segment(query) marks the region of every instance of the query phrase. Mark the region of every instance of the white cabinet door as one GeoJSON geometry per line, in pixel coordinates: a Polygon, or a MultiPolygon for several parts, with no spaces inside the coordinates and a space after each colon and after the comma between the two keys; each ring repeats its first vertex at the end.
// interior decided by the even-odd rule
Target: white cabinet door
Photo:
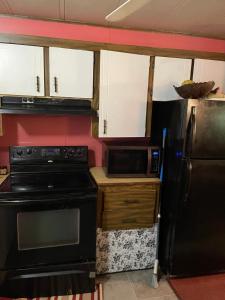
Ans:
{"type": "Polygon", "coordinates": [[[183,81],[190,79],[191,71],[191,63],[192,63],[191,59],[170,58],[166,57],[156,57],[155,60],[154,76],[153,85],[153,100],[175,100],[181,98],[176,92],[173,86],[180,86],[183,81]]]}
{"type": "Polygon", "coordinates": [[[214,81],[215,83],[215,88],[219,86],[224,93],[225,89],[225,61],[206,60],[202,59],[195,59],[194,62],[194,67],[193,80],[196,82],[214,81]]]}
{"type": "Polygon", "coordinates": [[[144,137],[145,135],[146,113],[148,86],[150,56],[132,54],[102,50],[100,56],[100,84],[99,107],[99,137],[144,137]]]}
{"type": "Polygon", "coordinates": [[[40,96],[44,96],[44,68],[43,49],[42,47],[30,46],[7,44],[0,44],[0,94],[23,95],[40,96]]]}
{"type": "Polygon", "coordinates": [[[50,95],[53,96],[68,97],[81,98],[85,98],[89,99],[93,98],[93,71],[94,53],[91,51],[68,49],[62,48],[58,48],[50,47],[49,52],[50,78],[50,95]]]}

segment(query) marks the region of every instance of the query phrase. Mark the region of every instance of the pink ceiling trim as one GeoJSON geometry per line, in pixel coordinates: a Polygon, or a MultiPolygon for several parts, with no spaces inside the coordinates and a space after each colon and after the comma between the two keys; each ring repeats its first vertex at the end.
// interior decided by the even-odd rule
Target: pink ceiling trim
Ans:
{"type": "Polygon", "coordinates": [[[174,34],[150,32],[138,31],[133,30],[115,29],[105,27],[91,26],[87,25],[66,23],[51,21],[36,20],[1,16],[0,19],[0,33],[16,34],[37,36],[68,39],[73,40],[86,41],[104,43],[109,43],[127,45],[132,45],[149,47],[178,49],[199,51],[225,53],[225,40],[220,40],[201,37],[197,37],[174,34]]]}

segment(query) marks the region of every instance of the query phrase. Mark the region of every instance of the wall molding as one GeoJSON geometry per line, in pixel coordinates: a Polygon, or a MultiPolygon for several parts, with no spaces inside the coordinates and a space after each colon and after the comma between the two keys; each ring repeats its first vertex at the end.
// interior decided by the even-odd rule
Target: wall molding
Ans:
{"type": "Polygon", "coordinates": [[[225,54],[216,52],[210,52],[190,50],[163,48],[147,47],[131,45],[123,45],[107,43],[93,42],[76,40],[57,38],[51,38],[43,36],[35,36],[15,34],[10,34],[0,33],[0,43],[7,43],[29,45],[47,47],[56,47],[69,48],[90,50],[94,51],[105,50],[118,51],[132,53],[154,56],[176,57],[179,58],[197,58],[217,60],[221,60],[225,61],[225,54]]]}
{"type": "Polygon", "coordinates": [[[110,29],[129,30],[140,32],[154,33],[163,34],[168,34],[186,36],[201,38],[205,38],[224,41],[225,40],[224,36],[216,36],[218,35],[213,36],[205,34],[197,34],[185,32],[177,31],[168,31],[138,28],[130,26],[121,26],[114,24],[107,24],[109,25],[100,24],[92,22],[91,23],[87,22],[79,21],[66,20],[62,19],[55,19],[40,17],[20,15],[7,13],[1,14],[0,12],[0,18],[8,18],[19,19],[32,20],[50,22],[54,22],[66,24],[77,25],[84,25],[93,27],[97,27],[110,29]]]}

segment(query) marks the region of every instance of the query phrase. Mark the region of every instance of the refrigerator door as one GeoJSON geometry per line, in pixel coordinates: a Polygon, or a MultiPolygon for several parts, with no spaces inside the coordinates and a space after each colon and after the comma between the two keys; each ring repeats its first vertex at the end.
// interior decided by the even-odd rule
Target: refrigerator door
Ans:
{"type": "Polygon", "coordinates": [[[188,100],[187,117],[186,131],[185,144],[185,156],[193,158],[221,159],[225,159],[225,101],[205,100],[188,100]]]}
{"type": "Polygon", "coordinates": [[[176,276],[185,276],[207,274],[221,271],[225,271],[225,194],[224,190],[225,184],[225,160],[186,160],[186,168],[183,172],[185,179],[184,185],[180,195],[180,199],[175,218],[173,218],[170,241],[168,267],[168,274],[176,276]]]}

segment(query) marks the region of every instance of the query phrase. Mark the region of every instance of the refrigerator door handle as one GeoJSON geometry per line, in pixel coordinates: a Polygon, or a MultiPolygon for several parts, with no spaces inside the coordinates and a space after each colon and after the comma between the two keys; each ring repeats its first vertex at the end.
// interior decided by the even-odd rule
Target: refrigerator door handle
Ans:
{"type": "Polygon", "coordinates": [[[191,145],[193,144],[193,140],[197,139],[196,138],[196,133],[197,129],[196,124],[196,107],[194,106],[191,107],[191,112],[193,120],[193,125],[192,129],[193,127],[192,134],[192,141],[191,145]]]}
{"type": "Polygon", "coordinates": [[[188,159],[187,162],[187,179],[185,187],[184,202],[187,202],[189,197],[191,185],[192,168],[192,164],[190,159],[188,159]]]}
{"type": "Polygon", "coordinates": [[[191,153],[193,144],[194,140],[195,142],[196,136],[196,130],[197,132],[196,123],[196,106],[192,106],[191,109],[190,119],[189,120],[187,129],[186,134],[185,151],[186,158],[187,157],[189,157],[191,153]]]}

